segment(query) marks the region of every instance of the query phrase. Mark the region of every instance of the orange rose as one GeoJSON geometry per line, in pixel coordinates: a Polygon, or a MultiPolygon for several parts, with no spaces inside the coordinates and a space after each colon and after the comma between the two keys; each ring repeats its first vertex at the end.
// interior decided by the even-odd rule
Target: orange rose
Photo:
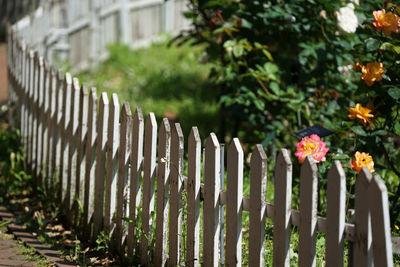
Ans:
{"type": "Polygon", "coordinates": [[[395,14],[391,12],[386,12],[383,8],[382,10],[374,11],[373,14],[375,21],[373,22],[372,23],[374,27],[378,30],[382,30],[383,31],[385,35],[390,36],[392,32],[398,32],[398,28],[400,24],[400,20],[398,16],[395,14]]]}
{"type": "Polygon", "coordinates": [[[369,154],[364,152],[360,153],[358,150],[355,154],[355,158],[351,161],[351,166],[353,170],[357,171],[358,174],[362,169],[363,167],[367,167],[372,174],[375,170],[374,169],[374,163],[372,158],[369,154]]]}
{"type": "Polygon", "coordinates": [[[361,67],[361,73],[362,71],[361,79],[363,79],[368,86],[372,86],[375,81],[381,81],[382,79],[382,75],[385,71],[386,69],[381,62],[374,62],[372,63],[367,63],[367,65],[361,67]]]}
{"type": "Polygon", "coordinates": [[[372,121],[370,120],[374,118],[374,114],[370,114],[372,110],[368,108],[364,107],[359,103],[357,103],[354,108],[349,108],[349,113],[348,117],[354,119],[356,118],[361,120],[364,126],[368,125],[366,124],[371,124],[372,121]]]}

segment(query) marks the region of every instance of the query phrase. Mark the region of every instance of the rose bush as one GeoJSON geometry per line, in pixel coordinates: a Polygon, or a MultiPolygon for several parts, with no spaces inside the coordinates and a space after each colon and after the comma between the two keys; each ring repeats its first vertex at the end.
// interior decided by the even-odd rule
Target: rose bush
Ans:
{"type": "Polygon", "coordinates": [[[214,67],[209,77],[214,84],[211,90],[218,91],[221,105],[220,140],[228,140],[233,136],[239,136],[251,150],[251,144],[262,142],[271,158],[275,158],[275,152],[282,146],[293,148],[299,141],[292,135],[295,131],[318,123],[335,133],[323,139],[329,148],[325,161],[320,160],[319,167],[321,189],[325,186],[325,173],[334,159],[341,160],[349,179],[349,187],[353,184],[360,165],[364,160],[358,160],[364,152],[373,157],[374,166],[369,170],[376,170],[386,182],[390,196],[392,221],[397,220],[400,208],[397,203],[400,195],[400,149],[400,39],[398,34],[400,9],[396,3],[368,0],[361,3],[337,1],[290,0],[284,1],[190,0],[190,11],[185,14],[193,21],[193,27],[176,38],[177,42],[190,41],[194,44],[201,44],[206,48],[202,61],[212,62],[214,67]]]}

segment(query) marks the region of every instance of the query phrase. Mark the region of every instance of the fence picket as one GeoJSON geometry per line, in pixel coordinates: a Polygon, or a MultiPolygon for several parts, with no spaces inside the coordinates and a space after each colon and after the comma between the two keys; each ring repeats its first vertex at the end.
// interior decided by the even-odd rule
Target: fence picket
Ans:
{"type": "Polygon", "coordinates": [[[291,209],[292,187],[292,163],[290,157],[290,152],[286,149],[281,149],[276,160],[274,182],[275,186],[274,195],[274,206],[279,208],[274,209],[273,250],[273,266],[284,266],[288,267],[290,265],[289,258],[290,260],[289,250],[290,246],[291,224],[290,225],[291,217],[291,209]]]}
{"type": "Polygon", "coordinates": [[[156,222],[156,233],[155,256],[155,266],[165,266],[168,257],[167,248],[168,219],[169,189],[170,156],[171,130],[170,125],[167,118],[164,118],[159,130],[158,145],[158,162],[157,185],[157,199],[156,222]]]}
{"type": "Polygon", "coordinates": [[[40,159],[41,157],[41,173],[42,177],[44,184],[48,189],[48,177],[47,173],[48,163],[47,159],[48,145],[48,133],[49,135],[48,126],[48,112],[49,102],[50,80],[51,78],[50,73],[50,63],[44,60],[44,69],[43,82],[42,99],[41,116],[42,131],[40,134],[42,139],[41,154],[40,159]]]}
{"type": "Polygon", "coordinates": [[[27,75],[27,65],[28,67],[27,60],[27,48],[25,42],[23,42],[22,47],[22,75],[21,73],[22,78],[22,82],[20,90],[20,98],[21,102],[20,107],[20,124],[19,126],[21,134],[21,143],[24,148],[26,145],[26,132],[25,134],[26,128],[26,93],[27,85],[26,87],[27,75]]]}
{"type": "MultiPolygon", "coordinates": [[[[135,248],[135,225],[138,225],[138,218],[136,218],[136,210],[140,203],[141,174],[143,167],[142,165],[143,161],[143,147],[144,121],[142,111],[140,108],[136,108],[132,124],[132,142],[130,159],[131,171],[130,175],[129,210],[129,219],[135,222],[128,225],[128,233],[127,242],[128,256],[132,256],[135,248]]],[[[147,127],[153,127],[154,137],[154,142],[150,146],[145,148],[149,150],[149,152],[153,152],[146,156],[152,163],[152,170],[150,174],[150,178],[154,179],[154,174],[156,155],[156,121],[153,113],[152,119],[154,120],[148,123],[154,122],[147,127]]],[[[148,194],[152,200],[152,208],[154,205],[154,180],[153,180],[150,188],[148,194]]],[[[145,209],[145,195],[143,191],[142,218],[144,218],[144,213],[150,209],[145,209]]],[[[142,223],[142,229],[144,233],[149,234],[145,224],[142,223]]],[[[148,129],[149,133],[151,133],[152,129],[148,129]]],[[[153,208],[151,210],[152,213],[153,208]]]]}
{"type": "Polygon", "coordinates": [[[106,180],[105,197],[104,228],[105,232],[109,233],[112,229],[113,225],[112,221],[112,217],[116,209],[116,203],[118,163],[118,148],[120,140],[119,139],[119,130],[120,126],[119,122],[120,118],[120,107],[117,94],[113,93],[111,99],[109,113],[108,130],[106,150],[107,152],[106,180]]]}
{"type": "Polygon", "coordinates": [[[266,199],[267,183],[267,176],[266,172],[267,164],[267,157],[261,144],[257,144],[251,156],[250,181],[250,223],[249,230],[250,228],[249,239],[249,266],[265,266],[265,250],[264,246],[265,240],[265,215],[266,207],[265,203],[266,199]]]}
{"type": "Polygon", "coordinates": [[[227,217],[226,224],[226,254],[225,263],[229,266],[241,266],[242,254],[241,256],[242,233],[242,221],[243,199],[243,151],[240,142],[238,138],[234,138],[228,149],[227,156],[227,193],[226,216],[227,217]]]}
{"type": "Polygon", "coordinates": [[[50,190],[52,190],[52,185],[54,181],[51,180],[52,176],[52,159],[53,159],[52,155],[53,149],[52,150],[53,142],[53,134],[54,130],[52,120],[53,115],[54,117],[54,105],[55,99],[54,95],[55,89],[54,91],[55,85],[55,72],[53,67],[50,64],[48,73],[49,77],[48,81],[47,102],[48,100],[46,117],[47,137],[47,141],[44,141],[47,143],[46,156],[44,160],[46,163],[44,172],[45,176],[48,180],[50,190]]]}
{"type": "Polygon", "coordinates": [[[372,241],[371,234],[371,226],[369,209],[367,204],[368,202],[368,187],[372,177],[370,173],[367,168],[363,168],[357,176],[355,184],[355,196],[354,205],[355,213],[354,217],[355,231],[355,241],[353,244],[353,266],[372,266],[372,256],[371,245],[372,241]]]}
{"type": "Polygon", "coordinates": [[[318,197],[317,193],[318,187],[318,170],[315,162],[312,156],[307,156],[301,167],[300,182],[300,212],[299,241],[299,267],[308,266],[316,266],[316,244],[317,210],[317,205],[318,197]]]}
{"type": "Polygon", "coordinates": [[[42,177],[41,173],[43,162],[42,156],[43,144],[43,107],[44,85],[45,81],[44,72],[44,60],[42,56],[40,56],[38,62],[38,84],[37,88],[36,117],[36,154],[35,152],[36,161],[34,173],[36,177],[39,184],[42,184],[42,177]]]}
{"type": "Polygon", "coordinates": [[[201,139],[197,127],[192,127],[188,140],[188,168],[187,191],[187,233],[186,266],[191,267],[200,266],[199,258],[200,230],[200,186],[201,164],[201,139]]]}
{"type": "Polygon", "coordinates": [[[36,178],[39,185],[42,184],[40,171],[41,173],[42,160],[41,155],[43,138],[42,140],[42,120],[43,116],[42,111],[43,100],[44,78],[44,60],[42,56],[38,57],[37,66],[38,73],[37,77],[36,100],[35,106],[36,108],[36,126],[34,130],[36,135],[35,142],[35,163],[34,174],[36,178]]]}
{"type": "Polygon", "coordinates": [[[370,208],[370,212],[372,235],[372,247],[374,262],[374,266],[385,267],[389,267],[393,266],[392,246],[391,239],[388,196],[386,187],[379,175],[374,175],[368,187],[368,205],[370,208]]]}
{"type": "Polygon", "coordinates": [[[106,93],[102,92],[99,104],[99,114],[97,127],[96,150],[95,184],[94,197],[93,224],[93,229],[92,240],[94,241],[102,228],[103,218],[104,187],[105,175],[105,159],[107,136],[107,130],[109,111],[109,101],[106,93]]]}
{"type": "Polygon", "coordinates": [[[85,237],[90,237],[90,222],[92,218],[94,210],[94,190],[93,190],[95,183],[95,171],[96,163],[95,165],[96,149],[97,129],[96,125],[97,111],[97,95],[96,88],[92,88],[90,94],[89,99],[88,120],[87,133],[87,137],[85,149],[86,158],[85,167],[85,173],[83,210],[82,221],[84,232],[85,237]]]}
{"type": "MultiPolygon", "coordinates": [[[[143,232],[141,236],[140,252],[141,258],[141,263],[145,266],[149,264],[149,252],[150,250],[149,245],[152,233],[151,229],[152,225],[152,216],[154,209],[154,189],[156,170],[156,160],[157,138],[157,122],[154,113],[150,113],[146,119],[145,128],[144,150],[143,169],[143,190],[142,213],[142,221],[141,226],[143,232]]],[[[141,123],[138,125],[143,125],[142,113],[139,108],[135,117],[135,123],[141,123]]],[[[133,170],[137,170],[139,162],[139,156],[141,157],[142,153],[137,154],[138,159],[133,158],[135,163],[133,170]]],[[[138,173],[136,178],[131,180],[134,184],[139,182],[139,177],[138,173]]],[[[134,213],[131,209],[132,215],[134,215],[134,213]]],[[[133,139],[136,140],[135,134],[133,139]]],[[[139,136],[144,134],[142,132],[139,136]]],[[[140,134],[140,127],[139,132],[140,134]]]]}
{"type": "Polygon", "coordinates": [[[27,144],[25,158],[26,156],[26,165],[32,167],[32,139],[33,117],[33,100],[32,102],[33,96],[34,74],[35,62],[35,58],[34,56],[35,54],[33,50],[30,50],[29,53],[29,79],[27,93],[27,108],[28,112],[27,119],[26,140],[27,144]]]}
{"type": "Polygon", "coordinates": [[[122,253],[123,231],[124,231],[123,226],[122,219],[125,214],[126,206],[126,197],[124,197],[126,191],[125,187],[128,181],[128,168],[130,156],[130,144],[132,128],[132,116],[129,104],[125,103],[122,108],[120,133],[119,138],[118,163],[118,173],[116,201],[116,210],[115,233],[115,239],[116,249],[118,253],[122,253]]]}
{"type": "MultiPolygon", "coordinates": [[[[72,210],[72,206],[74,202],[76,185],[76,178],[73,176],[76,174],[77,160],[77,137],[79,118],[79,109],[80,87],[78,78],[73,78],[73,87],[70,93],[71,94],[70,111],[71,110],[69,127],[67,128],[68,136],[69,147],[68,152],[68,165],[67,180],[66,199],[66,203],[65,207],[67,213],[72,210]]],[[[72,222],[74,215],[71,214],[68,218],[72,222]]]]}
{"type": "Polygon", "coordinates": [[[182,200],[183,178],[183,164],[184,142],[184,138],[181,127],[179,123],[175,123],[171,135],[171,163],[172,165],[170,173],[170,180],[169,184],[170,190],[170,199],[169,230],[169,255],[168,266],[174,266],[180,265],[180,251],[182,232],[182,200]]]}
{"type": "Polygon", "coordinates": [[[219,220],[219,207],[220,175],[220,148],[218,140],[215,134],[211,133],[207,139],[205,144],[204,167],[204,193],[203,216],[203,261],[202,265],[207,266],[218,266],[218,254],[220,229],[219,220]]]}
{"type": "MultiPolygon", "coordinates": [[[[52,162],[53,178],[54,176],[57,184],[58,182],[58,187],[61,187],[61,181],[60,179],[62,154],[61,141],[61,137],[62,129],[61,131],[62,119],[62,113],[63,107],[62,109],[63,99],[63,85],[64,81],[62,71],[58,69],[56,73],[55,90],[55,107],[53,121],[53,130],[54,128],[53,137],[53,147],[52,145],[53,151],[52,155],[53,157],[52,162]]],[[[58,194],[60,196],[62,195],[58,194]]]]}
{"type": "Polygon", "coordinates": [[[61,132],[61,153],[59,178],[60,182],[61,194],[61,202],[65,204],[66,198],[67,183],[68,171],[68,156],[69,150],[68,133],[68,129],[70,122],[70,106],[71,100],[72,82],[72,78],[70,73],[66,73],[64,78],[62,94],[62,116],[60,128],[61,132]]]}
{"type": "Polygon", "coordinates": [[[327,180],[327,215],[326,213],[327,221],[326,246],[326,266],[343,266],[344,239],[345,215],[346,185],[346,178],[342,167],[339,161],[335,160],[333,165],[328,173],[327,180]]]}
{"type": "MultiPolygon", "coordinates": [[[[74,203],[75,209],[75,214],[78,215],[80,210],[79,207],[83,205],[84,199],[84,189],[85,179],[84,175],[85,173],[85,169],[86,157],[85,150],[87,135],[88,113],[88,89],[83,83],[80,91],[79,102],[78,124],[77,135],[77,163],[75,177],[75,198],[78,203],[74,203]]],[[[77,223],[77,218],[75,218],[75,223],[77,223]]]]}

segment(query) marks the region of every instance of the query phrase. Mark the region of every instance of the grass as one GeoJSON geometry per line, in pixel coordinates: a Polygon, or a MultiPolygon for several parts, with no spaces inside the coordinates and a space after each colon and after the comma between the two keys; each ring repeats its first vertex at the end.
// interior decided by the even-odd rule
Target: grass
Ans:
{"type": "Polygon", "coordinates": [[[200,47],[193,47],[188,45],[178,46],[173,45],[169,46],[167,41],[154,43],[150,47],[132,51],[128,46],[120,45],[113,45],[109,47],[110,56],[108,60],[100,65],[97,69],[77,75],[89,88],[95,86],[99,95],[102,91],[107,92],[110,98],[111,93],[118,93],[120,105],[124,102],[128,102],[133,110],[137,107],[141,107],[145,117],[150,112],[154,112],[160,124],[162,117],[168,117],[171,121],[180,122],[185,136],[188,136],[192,126],[197,125],[201,135],[204,140],[209,133],[216,130],[217,126],[218,110],[217,95],[208,82],[207,77],[211,66],[197,63],[203,51],[200,47]]]}

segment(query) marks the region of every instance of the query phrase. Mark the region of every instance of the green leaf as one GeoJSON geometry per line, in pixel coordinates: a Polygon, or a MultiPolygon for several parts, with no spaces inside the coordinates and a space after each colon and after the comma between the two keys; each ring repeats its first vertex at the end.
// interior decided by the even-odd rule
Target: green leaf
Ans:
{"type": "Polygon", "coordinates": [[[363,128],[362,126],[354,126],[350,128],[352,129],[351,130],[356,134],[362,136],[367,136],[367,134],[363,128]]]}
{"type": "Polygon", "coordinates": [[[279,96],[280,94],[280,89],[278,83],[274,82],[271,82],[269,85],[271,90],[275,95],[279,96]]]}
{"type": "Polygon", "coordinates": [[[379,40],[377,40],[373,38],[368,38],[365,42],[365,44],[367,51],[373,51],[378,49],[380,45],[380,44],[379,40]]]}
{"type": "Polygon", "coordinates": [[[346,154],[337,154],[331,159],[338,160],[346,160],[351,158],[346,154]]]}
{"type": "Polygon", "coordinates": [[[384,130],[378,130],[371,133],[372,136],[379,135],[387,135],[387,132],[384,130]]]}
{"type": "Polygon", "coordinates": [[[400,99],[400,88],[390,88],[388,91],[388,93],[393,99],[398,100],[400,99]]]}
{"type": "Polygon", "coordinates": [[[233,53],[235,57],[239,57],[243,55],[244,50],[243,46],[239,45],[235,46],[233,48],[233,53]]]}

